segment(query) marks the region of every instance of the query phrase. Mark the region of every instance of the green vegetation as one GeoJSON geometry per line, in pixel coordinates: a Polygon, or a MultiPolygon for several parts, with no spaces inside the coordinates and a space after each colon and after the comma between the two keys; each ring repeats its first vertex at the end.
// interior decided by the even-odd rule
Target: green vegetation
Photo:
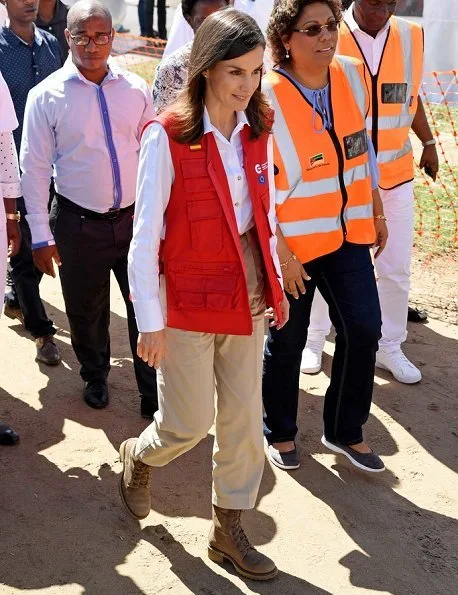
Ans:
{"type": "Polygon", "coordinates": [[[159,64],[160,60],[156,58],[151,58],[150,60],[143,62],[135,64],[127,65],[126,68],[130,71],[137,74],[143,78],[147,83],[150,88],[152,86],[157,65],[159,64]]]}
{"type": "Polygon", "coordinates": [[[446,164],[441,164],[440,178],[437,183],[426,183],[422,175],[418,173],[415,182],[415,196],[416,200],[415,217],[415,245],[419,248],[428,252],[439,254],[458,249],[458,192],[456,182],[458,178],[458,167],[447,168],[446,164]]]}
{"type": "Polygon", "coordinates": [[[416,211],[415,216],[415,245],[421,249],[430,253],[441,254],[458,249],[458,148],[454,130],[458,128],[458,107],[431,104],[424,107],[430,121],[432,112],[441,145],[437,147],[440,161],[439,177],[435,184],[428,178],[429,185],[417,168],[415,182],[416,211]],[[444,163],[443,149],[448,163],[444,163]]]}

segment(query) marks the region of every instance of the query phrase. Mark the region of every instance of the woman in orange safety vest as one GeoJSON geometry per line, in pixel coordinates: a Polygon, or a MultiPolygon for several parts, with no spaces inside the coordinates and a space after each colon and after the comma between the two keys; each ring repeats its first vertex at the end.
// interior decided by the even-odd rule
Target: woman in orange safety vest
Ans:
{"type": "Polygon", "coordinates": [[[376,472],[385,469],[382,461],[363,439],[362,427],[368,418],[372,396],[375,360],[381,325],[380,309],[370,252],[371,245],[377,246],[376,258],[384,248],[388,236],[378,189],[378,175],[375,154],[366,130],[365,120],[369,107],[365,70],[362,63],[352,58],[334,57],[340,17],[340,0],[279,0],[273,11],[268,29],[268,37],[276,67],[264,77],[263,88],[275,109],[274,150],[278,250],[285,288],[290,302],[290,321],[282,330],[271,329],[265,349],[263,383],[266,435],[268,440],[270,461],[282,469],[293,469],[299,466],[295,443],[301,354],[306,341],[311,305],[315,288],[319,289],[329,305],[331,319],[336,329],[336,347],[329,387],[325,395],[323,444],[332,451],[343,454],[356,466],[367,471],[376,472]]]}

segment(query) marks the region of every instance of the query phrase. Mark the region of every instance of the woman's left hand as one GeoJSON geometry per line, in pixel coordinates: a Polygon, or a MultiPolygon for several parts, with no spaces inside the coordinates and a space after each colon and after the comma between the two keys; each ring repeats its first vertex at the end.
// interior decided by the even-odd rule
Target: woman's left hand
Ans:
{"type": "Polygon", "coordinates": [[[284,292],[283,295],[283,300],[279,303],[279,307],[282,313],[282,319],[280,324],[277,314],[273,311],[270,315],[273,319],[269,324],[270,327],[275,327],[278,331],[285,326],[289,319],[289,302],[284,292]]]}
{"type": "Polygon", "coordinates": [[[375,219],[374,222],[376,234],[376,240],[372,246],[377,249],[374,254],[374,258],[379,257],[386,245],[388,238],[388,231],[386,221],[382,219],[375,219]]]}

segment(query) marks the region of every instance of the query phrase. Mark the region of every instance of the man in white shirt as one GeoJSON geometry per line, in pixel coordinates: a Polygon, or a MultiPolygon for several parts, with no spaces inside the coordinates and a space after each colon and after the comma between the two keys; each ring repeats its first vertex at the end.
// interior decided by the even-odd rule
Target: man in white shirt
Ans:
{"type": "MultiPolygon", "coordinates": [[[[194,37],[194,31],[184,17],[182,12],[181,3],[176,9],[170,32],[168,37],[168,41],[163,56],[167,56],[174,52],[181,47],[192,41],[194,37]]],[[[265,37],[268,22],[273,8],[274,0],[231,0],[235,8],[252,16],[260,28],[265,37]]]]}
{"type": "MultiPolygon", "coordinates": [[[[189,60],[191,53],[193,41],[181,47],[171,54],[161,60],[156,69],[155,78],[152,91],[154,108],[158,114],[174,101],[185,86],[187,81],[188,75],[189,60]]],[[[207,17],[214,12],[228,6],[230,0],[183,0],[181,3],[182,13],[187,22],[191,27],[194,34],[207,17]]]]}
{"type": "MultiPolygon", "coordinates": [[[[420,370],[404,355],[401,346],[407,337],[408,296],[410,281],[410,261],[413,242],[414,204],[413,181],[403,178],[394,186],[381,184],[380,192],[383,203],[390,237],[387,247],[375,263],[378,279],[378,289],[382,314],[382,337],[379,343],[376,365],[391,372],[396,380],[403,383],[412,384],[420,381],[422,377],[420,370]]],[[[343,27],[347,27],[357,44],[371,76],[372,88],[377,86],[382,63],[387,63],[387,51],[390,32],[390,19],[396,10],[397,0],[355,0],[345,14],[343,27]]],[[[331,325],[323,298],[317,292],[313,305],[306,348],[303,355],[301,370],[306,373],[317,373],[321,366],[321,357],[325,340],[331,325]]],[[[433,137],[419,96],[418,107],[410,127],[423,144],[423,151],[419,167],[425,167],[425,172],[435,180],[438,169],[438,158],[433,137]]],[[[411,54],[399,56],[399,62],[408,64],[408,70],[413,71],[413,64],[417,57],[411,54]]],[[[377,116],[377,132],[391,129],[385,125],[384,129],[378,122],[388,119],[377,116]]],[[[385,158],[381,150],[378,155],[379,165],[385,158]]],[[[412,81],[407,78],[404,86],[413,85],[412,81]]],[[[385,103],[403,103],[387,99],[385,103]]],[[[418,97],[411,96],[411,103],[418,97]]],[[[390,81],[381,80],[382,84],[390,81]]],[[[393,64],[392,58],[388,65],[393,64]]]]}
{"type": "Polygon", "coordinates": [[[136,75],[121,70],[108,62],[114,33],[110,13],[101,3],[94,0],[82,0],[69,9],[66,35],[72,55],[63,67],[36,87],[29,95],[25,114],[21,153],[23,190],[32,236],[32,248],[36,265],[44,273],[55,276],[53,261],[58,264],[67,314],[70,324],[72,344],[81,366],[81,376],[85,382],[84,397],[87,404],[94,408],[106,407],[109,398],[106,380],[110,367],[109,321],[110,315],[110,272],[114,273],[126,304],[129,328],[129,335],[138,387],[142,398],[142,414],[153,415],[157,405],[156,373],[136,355],[137,327],[129,293],[127,273],[127,256],[132,232],[140,133],[145,123],[153,117],[150,93],[144,81],[136,75]],[[47,196],[51,174],[55,179],[56,196],[51,213],[51,227],[47,212],[47,196]]]}

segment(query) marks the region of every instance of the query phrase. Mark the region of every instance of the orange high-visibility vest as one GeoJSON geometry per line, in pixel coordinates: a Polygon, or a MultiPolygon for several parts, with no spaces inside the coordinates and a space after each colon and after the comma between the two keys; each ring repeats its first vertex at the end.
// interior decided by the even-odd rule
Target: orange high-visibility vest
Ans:
{"type": "MultiPolygon", "coordinates": [[[[351,58],[339,57],[334,59],[329,67],[332,129],[318,134],[312,127],[313,108],[295,83],[287,76],[276,70],[271,71],[263,78],[263,90],[268,96],[275,111],[275,118],[273,127],[276,198],[276,213],[281,230],[290,248],[303,264],[338,249],[345,239],[349,242],[359,244],[373,244],[375,237],[370,174],[365,119],[368,109],[368,93],[364,78],[364,67],[362,63],[351,58]]],[[[322,127],[322,118],[316,113],[317,127],[322,127]]]]}
{"type": "MultiPolygon", "coordinates": [[[[409,138],[409,131],[416,113],[418,102],[418,94],[422,79],[423,63],[423,31],[420,25],[395,17],[391,17],[388,33],[378,72],[372,75],[370,68],[367,69],[371,77],[371,106],[367,121],[367,128],[371,135],[380,168],[380,188],[389,189],[414,179],[414,167],[412,147],[409,138]]],[[[350,56],[366,61],[359,45],[347,24],[343,21],[340,27],[338,49],[339,54],[350,56]]]]}

